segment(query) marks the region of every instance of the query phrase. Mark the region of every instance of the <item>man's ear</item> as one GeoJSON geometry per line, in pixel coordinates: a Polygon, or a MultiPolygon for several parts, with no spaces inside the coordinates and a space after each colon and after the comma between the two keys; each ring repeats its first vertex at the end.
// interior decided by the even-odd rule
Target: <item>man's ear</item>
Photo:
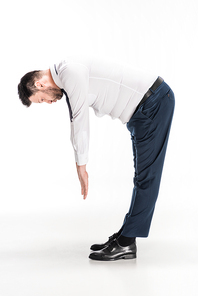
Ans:
{"type": "Polygon", "coordinates": [[[39,89],[41,89],[43,86],[44,85],[40,82],[42,81],[37,81],[33,84],[39,89]]]}

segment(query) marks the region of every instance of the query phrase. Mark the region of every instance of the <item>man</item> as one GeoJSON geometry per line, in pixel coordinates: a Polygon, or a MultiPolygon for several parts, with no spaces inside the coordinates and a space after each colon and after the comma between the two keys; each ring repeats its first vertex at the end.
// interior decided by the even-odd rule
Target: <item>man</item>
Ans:
{"type": "Polygon", "coordinates": [[[68,58],[67,60],[53,65],[48,70],[31,72],[23,76],[18,86],[19,96],[23,104],[29,107],[33,103],[47,103],[51,104],[61,99],[64,93],[68,107],[71,124],[71,139],[74,150],[77,171],[81,186],[81,192],[85,200],[88,193],[88,175],[86,169],[86,165],[88,161],[89,133],[89,107],[93,108],[97,116],[109,115],[113,118],[119,118],[127,127],[131,134],[134,158],[134,166],[135,170],[133,194],[129,210],[125,217],[124,222],[120,230],[109,238],[107,242],[90,246],[92,251],[89,258],[95,260],[107,261],[136,258],[136,237],[144,237],[148,236],[159,188],[170,128],[174,110],[174,93],[161,77],[138,70],[128,65],[104,61],[78,58],[68,58]]]}

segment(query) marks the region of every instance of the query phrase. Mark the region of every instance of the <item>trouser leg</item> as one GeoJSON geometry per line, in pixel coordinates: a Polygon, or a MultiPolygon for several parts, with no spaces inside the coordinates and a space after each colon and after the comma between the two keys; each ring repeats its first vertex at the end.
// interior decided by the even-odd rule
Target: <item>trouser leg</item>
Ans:
{"type": "Polygon", "coordinates": [[[133,148],[135,172],[134,179],[134,185],[131,203],[129,210],[125,217],[125,222],[124,220],[122,235],[128,237],[147,237],[149,233],[152,218],[159,190],[160,182],[169,135],[174,109],[174,94],[168,85],[164,82],[146,101],[137,111],[132,117],[130,121],[127,123],[127,127],[131,134],[133,148]]]}

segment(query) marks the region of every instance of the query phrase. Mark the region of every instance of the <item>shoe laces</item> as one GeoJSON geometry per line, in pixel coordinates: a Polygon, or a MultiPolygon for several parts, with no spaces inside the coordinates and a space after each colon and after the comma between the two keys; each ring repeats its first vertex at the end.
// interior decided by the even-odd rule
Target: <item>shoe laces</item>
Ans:
{"type": "Polygon", "coordinates": [[[109,240],[112,240],[113,238],[113,240],[117,238],[117,233],[114,233],[113,235],[109,237],[109,240]]]}
{"type": "Polygon", "coordinates": [[[112,240],[107,248],[107,249],[110,253],[116,244],[117,246],[117,239],[115,238],[116,239],[112,240]]]}

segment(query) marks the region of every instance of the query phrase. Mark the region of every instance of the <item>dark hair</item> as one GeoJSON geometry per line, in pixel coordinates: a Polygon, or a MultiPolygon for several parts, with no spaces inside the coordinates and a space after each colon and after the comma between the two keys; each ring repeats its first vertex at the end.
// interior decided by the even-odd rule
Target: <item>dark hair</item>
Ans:
{"type": "Polygon", "coordinates": [[[21,98],[22,103],[28,107],[30,106],[32,102],[29,99],[29,97],[33,95],[38,91],[35,85],[34,84],[36,79],[42,78],[41,77],[41,71],[33,71],[24,75],[21,79],[19,84],[18,85],[18,93],[20,100],[21,98]]]}

